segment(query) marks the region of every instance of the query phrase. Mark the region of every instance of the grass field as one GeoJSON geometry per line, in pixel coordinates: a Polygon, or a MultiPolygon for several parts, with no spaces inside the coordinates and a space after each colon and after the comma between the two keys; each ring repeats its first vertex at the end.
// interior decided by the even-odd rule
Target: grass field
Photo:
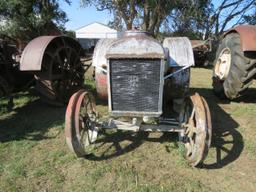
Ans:
{"type": "MultiPolygon", "coordinates": [[[[142,133],[136,134],[128,132],[105,132],[99,137],[98,142],[101,146],[94,155],[87,158],[77,158],[69,151],[64,139],[64,124],[65,108],[54,108],[43,104],[35,94],[26,92],[16,94],[14,111],[8,112],[6,108],[7,100],[0,100],[0,191],[84,191],[88,192],[97,191],[127,191],[145,192],[186,191],[190,192],[205,191],[234,191],[256,191],[256,125],[254,121],[256,116],[256,88],[255,84],[243,98],[233,102],[221,101],[213,95],[211,87],[211,69],[192,69],[191,92],[198,92],[204,96],[208,102],[212,113],[213,131],[213,141],[207,158],[201,168],[190,168],[183,159],[182,155],[178,148],[177,135],[173,134],[150,133],[152,134],[142,133]]],[[[97,108],[102,114],[106,114],[107,107],[105,103],[99,102],[97,108]]]]}

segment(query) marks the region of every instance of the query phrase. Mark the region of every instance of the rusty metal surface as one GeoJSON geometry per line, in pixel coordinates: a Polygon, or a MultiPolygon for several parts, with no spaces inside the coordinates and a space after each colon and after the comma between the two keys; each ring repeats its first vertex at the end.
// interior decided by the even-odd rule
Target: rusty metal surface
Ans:
{"type": "MultiPolygon", "coordinates": [[[[110,69],[108,69],[108,93],[109,111],[112,115],[133,116],[159,116],[162,112],[162,98],[164,79],[163,81],[165,60],[165,51],[161,44],[143,32],[134,30],[136,31],[127,31],[123,38],[121,38],[112,43],[106,55],[110,69]],[[112,101],[117,103],[119,97],[123,101],[125,96],[129,101],[126,106],[119,109],[113,109],[112,101]],[[142,89],[144,83],[144,88],[151,84],[150,78],[152,78],[154,74],[159,74],[159,76],[153,80],[159,80],[157,87],[150,87],[153,89],[150,91],[142,89]],[[152,101],[158,104],[158,110],[151,111],[145,107],[141,107],[147,105],[151,106],[152,101]],[[153,101],[149,95],[153,92],[157,93],[158,100],[153,101]],[[138,108],[135,107],[135,102],[144,99],[140,104],[138,108]],[[114,78],[116,83],[114,85],[110,84],[114,78]],[[158,64],[160,71],[155,71],[158,64]],[[125,93],[122,98],[121,92],[125,93]],[[122,90],[118,89],[122,86],[122,90]],[[161,61],[159,62],[152,62],[154,61],[161,61]],[[138,87],[142,87],[139,90],[138,87]],[[133,106],[131,110],[130,106],[133,106]],[[120,81],[117,79],[120,78],[120,81]]],[[[124,101],[119,103],[125,103],[124,101]]]]}
{"type": "Polygon", "coordinates": [[[93,55],[92,64],[95,68],[95,75],[96,89],[99,97],[104,100],[107,100],[108,96],[107,85],[107,73],[106,73],[99,68],[102,68],[107,69],[107,64],[106,53],[109,48],[114,41],[116,41],[116,39],[101,39],[97,42],[93,55]]]}
{"type": "Polygon", "coordinates": [[[165,59],[165,55],[164,50],[161,44],[156,40],[150,37],[143,32],[139,31],[127,31],[123,38],[121,38],[114,42],[111,46],[107,53],[106,57],[109,58],[156,58],[165,59]]]}
{"type": "Polygon", "coordinates": [[[23,71],[37,71],[41,70],[41,65],[43,58],[45,50],[50,42],[54,39],[58,37],[56,36],[42,36],[38,37],[29,42],[29,43],[25,48],[22,53],[20,64],[20,70],[23,71]]]}
{"type": "MultiPolygon", "coordinates": [[[[65,41],[77,47],[80,46],[78,42],[72,38],[65,36],[41,36],[36,38],[29,42],[22,53],[22,54],[20,62],[20,70],[23,71],[40,71],[42,66],[43,58],[45,54],[46,49],[52,44],[53,44],[57,41],[65,41]]],[[[58,48],[58,46],[54,48],[52,48],[53,50],[58,48]]]]}
{"type": "Polygon", "coordinates": [[[75,137],[75,133],[73,129],[74,125],[74,121],[75,109],[77,101],[77,100],[79,96],[83,91],[84,90],[81,90],[72,95],[72,96],[69,101],[69,103],[66,110],[65,119],[65,134],[66,142],[69,148],[72,152],[75,152],[75,146],[77,145],[73,138],[75,137]]]}
{"type": "Polygon", "coordinates": [[[202,163],[206,156],[207,155],[211,140],[211,125],[210,112],[207,104],[205,100],[197,93],[196,93],[185,100],[185,106],[182,113],[181,114],[181,118],[186,117],[185,124],[181,125],[185,128],[185,138],[187,138],[185,142],[184,142],[186,150],[186,152],[185,156],[187,160],[191,166],[196,166],[201,163],[202,163]],[[186,112],[188,108],[189,115],[188,113],[187,116],[189,117],[183,116],[186,112]]]}
{"type": "Polygon", "coordinates": [[[205,41],[203,40],[190,40],[191,44],[193,48],[195,47],[202,46],[200,45],[204,44],[205,41]]]}
{"type": "Polygon", "coordinates": [[[193,50],[194,51],[209,52],[212,50],[211,41],[210,39],[206,40],[190,40],[193,50]]]}
{"type": "Polygon", "coordinates": [[[26,51],[22,54],[23,63],[21,63],[21,68],[28,70],[40,69],[40,71],[33,71],[36,79],[36,88],[40,95],[42,100],[51,105],[58,106],[62,105],[68,102],[70,96],[82,86],[84,77],[84,69],[82,64],[80,60],[80,54],[82,49],[79,43],[73,39],[68,37],[62,36],[46,36],[37,38],[30,44],[26,47],[26,51]],[[32,57],[31,61],[30,58],[30,54],[34,53],[34,46],[38,48],[37,50],[40,52],[40,58],[32,57]],[[41,45],[37,44],[40,42],[44,43],[41,45]],[[29,60],[29,63],[24,62],[29,60]]]}
{"type": "Polygon", "coordinates": [[[95,80],[97,93],[100,98],[104,100],[107,100],[108,98],[108,91],[107,78],[107,74],[101,73],[97,73],[96,71],[95,76],[95,80]]]}
{"type": "Polygon", "coordinates": [[[239,33],[241,42],[242,50],[245,51],[256,51],[256,26],[250,25],[240,25],[236,27],[232,29],[231,29],[223,35],[225,36],[229,34],[230,33],[236,32],[239,33]]]}
{"type": "Polygon", "coordinates": [[[89,153],[88,152],[87,147],[91,144],[89,140],[89,135],[87,135],[89,130],[88,123],[88,119],[90,118],[88,114],[90,112],[92,112],[96,114],[96,110],[95,103],[91,95],[89,94],[84,90],[80,90],[74,94],[71,98],[68,105],[66,112],[65,123],[65,132],[66,142],[68,145],[71,151],[75,153],[78,157],[81,157],[89,153]],[[85,137],[87,138],[82,138],[85,137]]]}
{"type": "Polygon", "coordinates": [[[207,130],[206,141],[207,147],[205,149],[204,153],[203,160],[205,159],[208,153],[209,148],[210,148],[212,137],[212,123],[210,110],[208,105],[204,97],[201,96],[201,98],[203,102],[206,114],[207,122],[207,130]]]}
{"type": "Polygon", "coordinates": [[[188,38],[186,37],[175,37],[171,38],[165,38],[163,43],[163,47],[168,49],[169,52],[169,56],[167,60],[170,67],[171,66],[194,66],[194,61],[193,50],[190,42],[188,38]]]}

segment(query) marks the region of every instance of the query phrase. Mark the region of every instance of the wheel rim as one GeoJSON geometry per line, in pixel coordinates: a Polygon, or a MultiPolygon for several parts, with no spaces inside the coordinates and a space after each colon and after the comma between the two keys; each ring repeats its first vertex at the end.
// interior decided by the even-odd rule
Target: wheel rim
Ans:
{"type": "Polygon", "coordinates": [[[76,155],[80,157],[85,155],[91,153],[94,147],[93,143],[94,143],[97,137],[98,131],[96,125],[97,117],[97,113],[95,109],[95,103],[91,95],[84,91],[79,91],[72,96],[69,103],[66,113],[65,131],[66,139],[68,145],[71,150],[76,153],[76,155]]]}
{"type": "Polygon", "coordinates": [[[231,50],[228,48],[226,48],[222,50],[216,62],[215,69],[215,73],[217,77],[221,80],[225,80],[227,77],[229,73],[231,64],[231,50]]]}
{"type": "Polygon", "coordinates": [[[96,140],[97,136],[97,130],[95,129],[97,118],[97,114],[95,108],[95,103],[93,100],[91,95],[86,92],[84,92],[79,96],[78,101],[76,105],[75,124],[76,132],[80,142],[85,152],[86,153],[90,153],[94,146],[88,147],[96,140]]]}
{"type": "Polygon", "coordinates": [[[196,166],[204,160],[208,152],[208,148],[210,147],[211,137],[211,126],[210,115],[207,104],[197,93],[186,100],[180,115],[180,122],[183,129],[180,133],[180,137],[185,147],[185,157],[190,165],[196,166]]]}

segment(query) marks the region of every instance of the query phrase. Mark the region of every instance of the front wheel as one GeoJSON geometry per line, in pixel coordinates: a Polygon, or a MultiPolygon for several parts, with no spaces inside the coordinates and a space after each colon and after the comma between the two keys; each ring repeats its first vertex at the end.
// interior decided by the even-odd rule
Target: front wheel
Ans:
{"type": "Polygon", "coordinates": [[[184,144],[185,149],[185,153],[184,155],[186,159],[191,166],[196,166],[203,162],[206,157],[208,153],[208,149],[210,148],[212,132],[211,118],[209,108],[204,98],[200,96],[197,92],[196,94],[187,98],[184,103],[180,115],[180,124],[183,129],[179,134],[180,141],[184,144]]]}
{"type": "Polygon", "coordinates": [[[96,124],[97,118],[98,116],[96,111],[95,104],[94,100],[91,94],[83,90],[80,90],[74,94],[70,99],[66,112],[65,123],[65,130],[66,142],[71,151],[73,151],[78,157],[82,157],[91,153],[94,148],[94,143],[97,138],[98,130],[96,124]]]}

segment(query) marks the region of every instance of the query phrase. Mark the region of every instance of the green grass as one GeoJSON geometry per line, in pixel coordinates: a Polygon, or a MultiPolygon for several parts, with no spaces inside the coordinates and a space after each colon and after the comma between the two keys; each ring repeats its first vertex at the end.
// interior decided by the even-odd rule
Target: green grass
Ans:
{"type": "MultiPolygon", "coordinates": [[[[211,69],[192,69],[191,92],[198,92],[205,97],[209,104],[211,110],[213,126],[213,135],[212,144],[204,165],[200,168],[193,168],[189,167],[183,157],[184,150],[179,145],[177,134],[164,134],[159,133],[145,134],[134,134],[127,132],[105,131],[99,137],[95,155],[87,158],[76,158],[66,145],[64,134],[64,126],[65,108],[53,108],[42,103],[37,96],[24,92],[15,95],[15,108],[10,113],[7,109],[7,99],[0,99],[0,192],[11,191],[71,191],[106,192],[110,191],[133,192],[165,192],[173,191],[177,192],[218,191],[253,191],[256,187],[255,180],[256,154],[255,150],[256,146],[255,140],[256,134],[254,118],[256,114],[255,84],[246,97],[240,101],[224,102],[214,96],[211,87],[211,69]]],[[[97,110],[105,117],[107,114],[107,104],[97,99],[97,110]]],[[[87,77],[85,89],[95,93],[95,85],[91,79],[87,77]]]]}

